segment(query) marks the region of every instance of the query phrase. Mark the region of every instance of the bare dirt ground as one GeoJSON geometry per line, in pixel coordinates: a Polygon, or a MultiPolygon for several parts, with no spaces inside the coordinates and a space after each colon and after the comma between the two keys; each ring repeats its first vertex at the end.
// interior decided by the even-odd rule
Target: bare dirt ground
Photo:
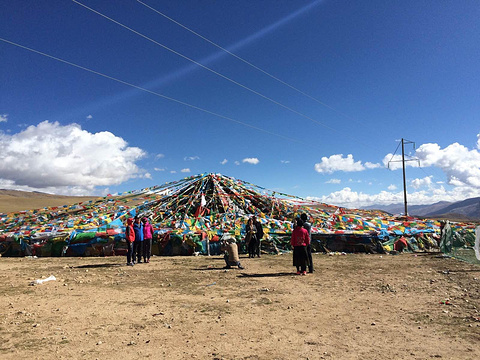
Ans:
{"type": "Polygon", "coordinates": [[[0,359],[141,359],[397,359],[479,359],[480,352],[480,267],[428,254],[326,256],[314,253],[316,272],[305,276],[293,275],[291,254],[279,256],[266,255],[259,259],[241,259],[246,269],[223,270],[224,263],[222,257],[154,257],[150,263],[126,267],[124,257],[98,258],[0,258],[0,359]],[[54,274],[57,280],[29,287],[31,281],[54,274]]]}

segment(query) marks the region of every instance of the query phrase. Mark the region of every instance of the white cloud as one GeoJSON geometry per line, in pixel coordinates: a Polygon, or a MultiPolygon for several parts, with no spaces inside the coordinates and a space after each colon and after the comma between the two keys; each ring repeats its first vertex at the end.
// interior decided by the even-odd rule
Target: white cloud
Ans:
{"type": "Polygon", "coordinates": [[[3,183],[10,184],[9,188],[30,189],[53,192],[60,194],[91,194],[95,187],[102,186],[117,185],[129,179],[142,176],[142,171],[135,163],[146,155],[142,149],[135,147],[129,147],[125,140],[109,132],[91,133],[83,129],[77,124],[62,125],[57,122],[44,121],[35,126],[31,126],[20,132],[12,135],[0,134],[0,178],[3,183]]]}
{"type": "Polygon", "coordinates": [[[240,162],[239,161],[235,161],[234,164],[238,166],[239,164],[240,166],[240,162]]]}
{"type": "MultiPolygon", "coordinates": [[[[402,169],[402,156],[400,155],[394,155],[390,153],[386,155],[382,161],[385,167],[390,169],[391,170],[395,170],[402,169]]],[[[405,158],[406,162],[405,163],[406,167],[416,167],[416,168],[420,166],[418,160],[414,160],[417,158],[410,156],[406,157],[405,158]]]]}
{"type": "Polygon", "coordinates": [[[342,180],[333,178],[325,182],[327,184],[339,184],[342,182],[340,181],[342,180]]]}
{"type": "Polygon", "coordinates": [[[373,169],[380,168],[382,165],[378,163],[365,162],[364,167],[365,165],[365,168],[369,169],[373,169]]]}
{"type": "Polygon", "coordinates": [[[147,172],[148,173],[146,173],[142,176],[143,178],[152,179],[152,175],[151,174],[147,172]]]}
{"type": "Polygon", "coordinates": [[[0,179],[0,189],[27,191],[28,192],[36,191],[40,191],[44,193],[62,195],[78,196],[87,195],[97,195],[97,192],[94,186],[65,186],[60,188],[52,186],[48,186],[40,188],[36,187],[32,187],[27,185],[20,185],[16,184],[13,180],[0,179]]]}
{"type": "Polygon", "coordinates": [[[287,164],[291,162],[288,160],[281,160],[280,162],[284,164],[287,164]]]}
{"type": "MultiPolygon", "coordinates": [[[[321,197],[307,197],[307,198],[334,205],[350,208],[360,208],[373,205],[403,204],[404,199],[403,191],[395,192],[382,191],[376,194],[366,194],[362,192],[357,192],[348,187],[343,189],[321,197]]],[[[431,188],[424,190],[414,192],[410,191],[407,194],[407,200],[409,205],[424,205],[436,203],[442,201],[454,202],[480,196],[480,189],[472,187],[464,186],[455,187],[451,190],[447,190],[442,186],[435,188],[431,188]]]]}
{"type": "Polygon", "coordinates": [[[411,185],[413,188],[418,189],[421,187],[428,187],[432,185],[432,180],[433,176],[427,176],[427,177],[420,179],[421,178],[417,178],[411,181],[411,185]]]}
{"type": "Polygon", "coordinates": [[[89,120],[93,118],[93,116],[91,115],[89,115],[85,118],[89,120]]]}
{"type": "Polygon", "coordinates": [[[159,168],[155,167],[154,170],[155,171],[165,171],[165,168],[159,168]]]}
{"type": "MultiPolygon", "coordinates": [[[[429,143],[421,145],[416,151],[414,157],[419,160],[406,162],[406,166],[417,167],[436,167],[441,169],[444,173],[447,179],[447,183],[454,186],[470,186],[480,188],[480,134],[477,134],[477,149],[469,149],[462,144],[454,143],[442,149],[437,143],[429,143]]],[[[401,155],[397,155],[387,154],[382,162],[386,165],[391,160],[396,162],[390,162],[390,169],[394,170],[402,168],[401,155]]]]}
{"type": "Polygon", "coordinates": [[[178,173],[174,170],[171,170],[170,172],[171,174],[175,174],[178,173]]]}
{"type": "Polygon", "coordinates": [[[158,159],[163,158],[166,156],[164,154],[160,153],[156,155],[155,158],[158,159]]]}
{"type": "Polygon", "coordinates": [[[225,164],[229,162],[227,161],[229,160],[225,159],[221,161],[220,164],[225,165],[225,164]]]}
{"type": "MultiPolygon", "coordinates": [[[[388,187],[388,191],[384,191],[374,194],[368,194],[361,192],[354,191],[348,187],[321,197],[307,197],[313,199],[326,203],[349,208],[358,208],[375,205],[403,204],[404,199],[403,194],[403,190],[398,192],[393,184],[388,187]]],[[[476,197],[480,197],[480,189],[478,188],[464,185],[455,187],[448,191],[444,186],[434,187],[433,184],[428,185],[428,180],[422,179],[418,179],[419,183],[423,183],[428,186],[421,190],[415,189],[412,191],[413,185],[407,192],[408,205],[426,205],[436,203],[442,201],[454,202],[476,197]]]]}
{"type": "MultiPolygon", "coordinates": [[[[422,144],[416,151],[416,155],[420,160],[422,167],[433,166],[440,168],[444,172],[447,177],[448,183],[455,186],[471,186],[480,188],[480,152],[476,149],[470,150],[466,147],[455,142],[441,150],[439,144],[422,144]]],[[[477,141],[477,146],[479,145],[477,141]]]]}
{"type": "Polygon", "coordinates": [[[382,165],[368,162],[363,165],[361,161],[355,162],[352,154],[348,154],[347,157],[343,157],[343,154],[336,154],[329,157],[322,157],[321,162],[315,164],[315,171],[322,173],[332,173],[338,171],[350,172],[363,171],[367,169],[372,169],[380,167],[382,165]]]}
{"type": "Polygon", "coordinates": [[[258,158],[246,158],[242,160],[243,163],[247,163],[249,164],[256,165],[260,162],[258,158]]]}
{"type": "Polygon", "coordinates": [[[352,189],[346,186],[344,189],[334,192],[328,195],[317,198],[319,201],[330,204],[350,208],[357,208],[370,205],[377,204],[384,204],[399,203],[404,200],[402,194],[396,194],[383,191],[378,194],[372,195],[366,194],[359,192],[352,191],[352,189]]]}
{"type": "Polygon", "coordinates": [[[180,171],[183,173],[189,173],[192,171],[188,168],[185,168],[180,171]]]}
{"type": "Polygon", "coordinates": [[[0,123],[3,122],[7,122],[8,120],[8,114],[0,114],[0,123]]]}
{"type": "Polygon", "coordinates": [[[184,161],[192,161],[201,159],[197,156],[192,156],[188,157],[186,157],[185,156],[184,161]]]}
{"type": "MultiPolygon", "coordinates": [[[[455,143],[442,148],[437,144],[422,144],[413,155],[407,159],[418,158],[422,167],[432,166],[441,169],[444,173],[450,186],[446,188],[443,181],[433,181],[433,176],[428,176],[412,180],[409,184],[407,199],[409,205],[424,205],[436,203],[441,201],[454,202],[480,196],[480,134],[477,135],[476,149],[469,149],[462,145],[455,143]]],[[[358,208],[373,205],[403,204],[403,190],[398,191],[396,185],[390,184],[387,191],[371,194],[355,191],[348,187],[330,194],[319,197],[308,197],[329,204],[352,208],[358,208]]],[[[353,157],[349,159],[342,156],[335,155],[329,158],[322,158],[322,163],[318,164],[320,172],[328,172],[347,167],[361,169],[362,164],[353,161],[353,157]],[[334,160],[339,160],[335,165],[334,160]]],[[[401,155],[387,154],[382,162],[387,165],[390,160],[400,160],[400,162],[390,163],[390,169],[402,169],[401,155]]],[[[419,167],[418,161],[410,161],[405,164],[411,167],[419,167]]]]}

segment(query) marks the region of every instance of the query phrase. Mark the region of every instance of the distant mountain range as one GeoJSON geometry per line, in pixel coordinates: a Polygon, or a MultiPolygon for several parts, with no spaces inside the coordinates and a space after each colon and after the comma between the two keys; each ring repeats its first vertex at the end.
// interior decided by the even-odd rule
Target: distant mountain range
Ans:
{"type": "MultiPolygon", "coordinates": [[[[457,202],[449,202],[443,201],[429,205],[414,205],[408,206],[408,212],[410,216],[424,217],[429,218],[442,218],[454,220],[480,220],[480,197],[476,197],[457,202]]],[[[366,210],[382,210],[392,214],[397,214],[404,213],[404,204],[393,204],[388,206],[379,205],[375,205],[363,208],[366,210]]]]}

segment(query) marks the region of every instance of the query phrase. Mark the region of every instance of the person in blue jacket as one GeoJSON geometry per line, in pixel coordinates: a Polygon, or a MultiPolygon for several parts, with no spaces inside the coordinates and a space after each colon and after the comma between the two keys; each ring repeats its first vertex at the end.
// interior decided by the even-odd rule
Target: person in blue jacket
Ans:
{"type": "Polygon", "coordinates": [[[141,264],[141,258],[143,254],[143,242],[144,238],[143,229],[143,225],[140,217],[136,216],[135,218],[133,227],[135,235],[135,239],[133,249],[133,263],[135,263],[135,257],[137,258],[137,262],[141,264]]]}

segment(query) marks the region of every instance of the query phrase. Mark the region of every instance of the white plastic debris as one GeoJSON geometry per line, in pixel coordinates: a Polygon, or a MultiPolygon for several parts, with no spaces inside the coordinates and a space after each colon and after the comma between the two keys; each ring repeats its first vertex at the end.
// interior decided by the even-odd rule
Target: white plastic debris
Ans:
{"type": "Polygon", "coordinates": [[[32,282],[31,285],[39,285],[49,281],[55,281],[56,279],[57,278],[53,275],[52,275],[47,278],[43,279],[38,279],[32,282]]]}

